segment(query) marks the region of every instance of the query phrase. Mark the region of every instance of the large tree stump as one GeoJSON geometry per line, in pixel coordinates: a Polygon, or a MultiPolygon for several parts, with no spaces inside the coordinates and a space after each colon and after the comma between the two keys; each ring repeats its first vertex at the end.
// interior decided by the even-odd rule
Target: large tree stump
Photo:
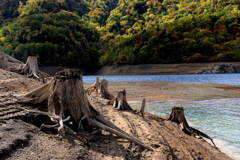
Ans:
{"type": "Polygon", "coordinates": [[[212,138],[211,138],[206,134],[200,131],[189,126],[184,115],[184,111],[183,107],[179,106],[174,106],[172,109],[170,114],[167,119],[178,124],[179,125],[181,130],[185,132],[185,133],[190,135],[199,136],[199,135],[211,140],[214,146],[216,147],[215,143],[213,142],[212,138]]]}
{"type": "Polygon", "coordinates": [[[89,95],[91,95],[95,90],[96,96],[98,96],[102,98],[109,99],[113,99],[114,97],[113,95],[109,93],[108,88],[108,81],[105,79],[99,80],[99,77],[96,77],[96,82],[92,84],[89,88],[86,89],[86,93],[89,95]]]}
{"type": "Polygon", "coordinates": [[[126,92],[124,88],[123,90],[118,92],[116,96],[113,100],[110,100],[113,102],[110,102],[114,104],[113,105],[112,107],[119,110],[133,110],[128,103],[126,99],[126,92]]]}
{"type": "Polygon", "coordinates": [[[0,68],[3,69],[7,69],[8,68],[7,61],[2,57],[0,60],[0,68]]]}
{"type": "Polygon", "coordinates": [[[44,102],[47,102],[47,110],[46,114],[50,117],[52,121],[56,123],[53,127],[58,127],[59,133],[63,135],[67,129],[67,127],[64,123],[67,119],[71,119],[76,130],[83,129],[87,129],[90,127],[95,127],[101,129],[106,130],[123,138],[125,138],[141,146],[150,150],[154,150],[152,148],[146,145],[138,139],[130,135],[114,125],[114,124],[107,120],[96,110],[92,106],[88,100],[83,87],[82,76],[81,71],[76,70],[72,69],[66,69],[59,72],[47,83],[43,85],[39,88],[29,93],[22,97],[19,97],[19,102],[25,103],[36,104],[44,102]]]}

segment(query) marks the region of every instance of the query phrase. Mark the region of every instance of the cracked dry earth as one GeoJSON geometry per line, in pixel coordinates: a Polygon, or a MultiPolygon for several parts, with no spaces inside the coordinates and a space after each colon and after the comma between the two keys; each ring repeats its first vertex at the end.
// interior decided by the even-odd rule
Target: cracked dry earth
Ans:
{"type": "MultiPolygon", "coordinates": [[[[53,160],[57,159],[66,160],[75,160],[79,159],[90,160],[110,160],[114,159],[118,160],[127,159],[131,160],[135,159],[158,160],[171,159],[190,160],[200,159],[218,160],[216,159],[226,160],[231,159],[203,139],[198,139],[194,137],[187,135],[181,131],[175,123],[166,120],[162,117],[152,114],[146,113],[144,118],[135,111],[120,111],[112,109],[110,105],[105,105],[105,100],[94,96],[88,96],[90,103],[103,115],[117,126],[132,135],[138,138],[151,147],[156,151],[148,151],[125,139],[120,138],[106,131],[97,131],[92,132],[86,131],[77,131],[77,135],[67,135],[63,138],[57,134],[56,130],[48,129],[41,130],[38,128],[41,124],[40,120],[46,117],[31,115],[17,108],[20,104],[9,102],[14,102],[16,96],[23,94],[41,85],[41,83],[33,79],[29,79],[23,76],[5,71],[0,69],[0,160],[53,160]]],[[[38,110],[40,106],[20,106],[34,110],[38,110]]],[[[121,83],[121,87],[124,88],[124,83],[121,83]]]]}

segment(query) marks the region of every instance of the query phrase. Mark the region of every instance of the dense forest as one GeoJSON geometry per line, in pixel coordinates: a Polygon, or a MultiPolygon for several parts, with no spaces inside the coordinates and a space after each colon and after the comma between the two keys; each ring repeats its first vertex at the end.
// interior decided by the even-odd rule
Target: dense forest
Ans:
{"type": "Polygon", "coordinates": [[[20,60],[25,61],[28,55],[38,56],[40,64],[47,65],[54,65],[73,66],[91,68],[95,68],[102,65],[125,63],[129,64],[156,63],[208,62],[219,61],[240,61],[240,4],[239,0],[0,0],[0,50],[20,60]]]}

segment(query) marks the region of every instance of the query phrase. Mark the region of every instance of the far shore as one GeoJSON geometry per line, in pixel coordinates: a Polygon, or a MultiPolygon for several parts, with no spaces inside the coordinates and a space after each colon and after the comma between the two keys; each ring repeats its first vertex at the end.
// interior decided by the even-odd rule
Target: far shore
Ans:
{"type": "Polygon", "coordinates": [[[135,65],[123,64],[119,64],[107,66],[102,67],[97,70],[93,71],[86,69],[73,67],[53,66],[39,66],[40,70],[49,74],[52,76],[57,72],[62,70],[66,68],[72,68],[79,69],[82,71],[83,75],[167,75],[188,74],[194,74],[199,71],[207,68],[217,64],[232,64],[236,66],[240,66],[240,62],[213,62],[211,63],[188,63],[168,64],[141,64],[135,65]]]}
{"type": "Polygon", "coordinates": [[[235,66],[240,66],[240,62],[213,62],[209,63],[188,63],[168,64],[145,64],[133,65],[123,64],[119,64],[108,66],[104,66],[94,73],[94,75],[168,75],[187,74],[194,74],[199,71],[206,68],[211,67],[217,64],[231,64],[235,66]]]}

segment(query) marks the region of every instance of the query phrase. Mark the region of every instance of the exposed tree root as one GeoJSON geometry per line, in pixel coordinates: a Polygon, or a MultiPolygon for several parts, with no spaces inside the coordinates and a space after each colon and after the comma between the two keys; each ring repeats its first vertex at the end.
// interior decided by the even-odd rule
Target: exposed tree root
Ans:
{"type": "Polygon", "coordinates": [[[32,113],[40,115],[46,115],[50,117],[51,121],[57,123],[54,125],[48,125],[42,124],[40,127],[40,129],[45,128],[55,128],[59,131],[62,136],[66,135],[65,134],[65,130],[64,127],[66,127],[67,131],[68,131],[73,134],[75,135],[77,134],[68,127],[69,126],[64,125],[64,122],[68,122],[66,121],[70,120],[70,116],[69,115],[66,119],[62,119],[62,117],[58,116],[58,115],[47,112],[37,111],[29,110],[22,107],[16,107],[22,109],[30,113],[32,113]]]}

